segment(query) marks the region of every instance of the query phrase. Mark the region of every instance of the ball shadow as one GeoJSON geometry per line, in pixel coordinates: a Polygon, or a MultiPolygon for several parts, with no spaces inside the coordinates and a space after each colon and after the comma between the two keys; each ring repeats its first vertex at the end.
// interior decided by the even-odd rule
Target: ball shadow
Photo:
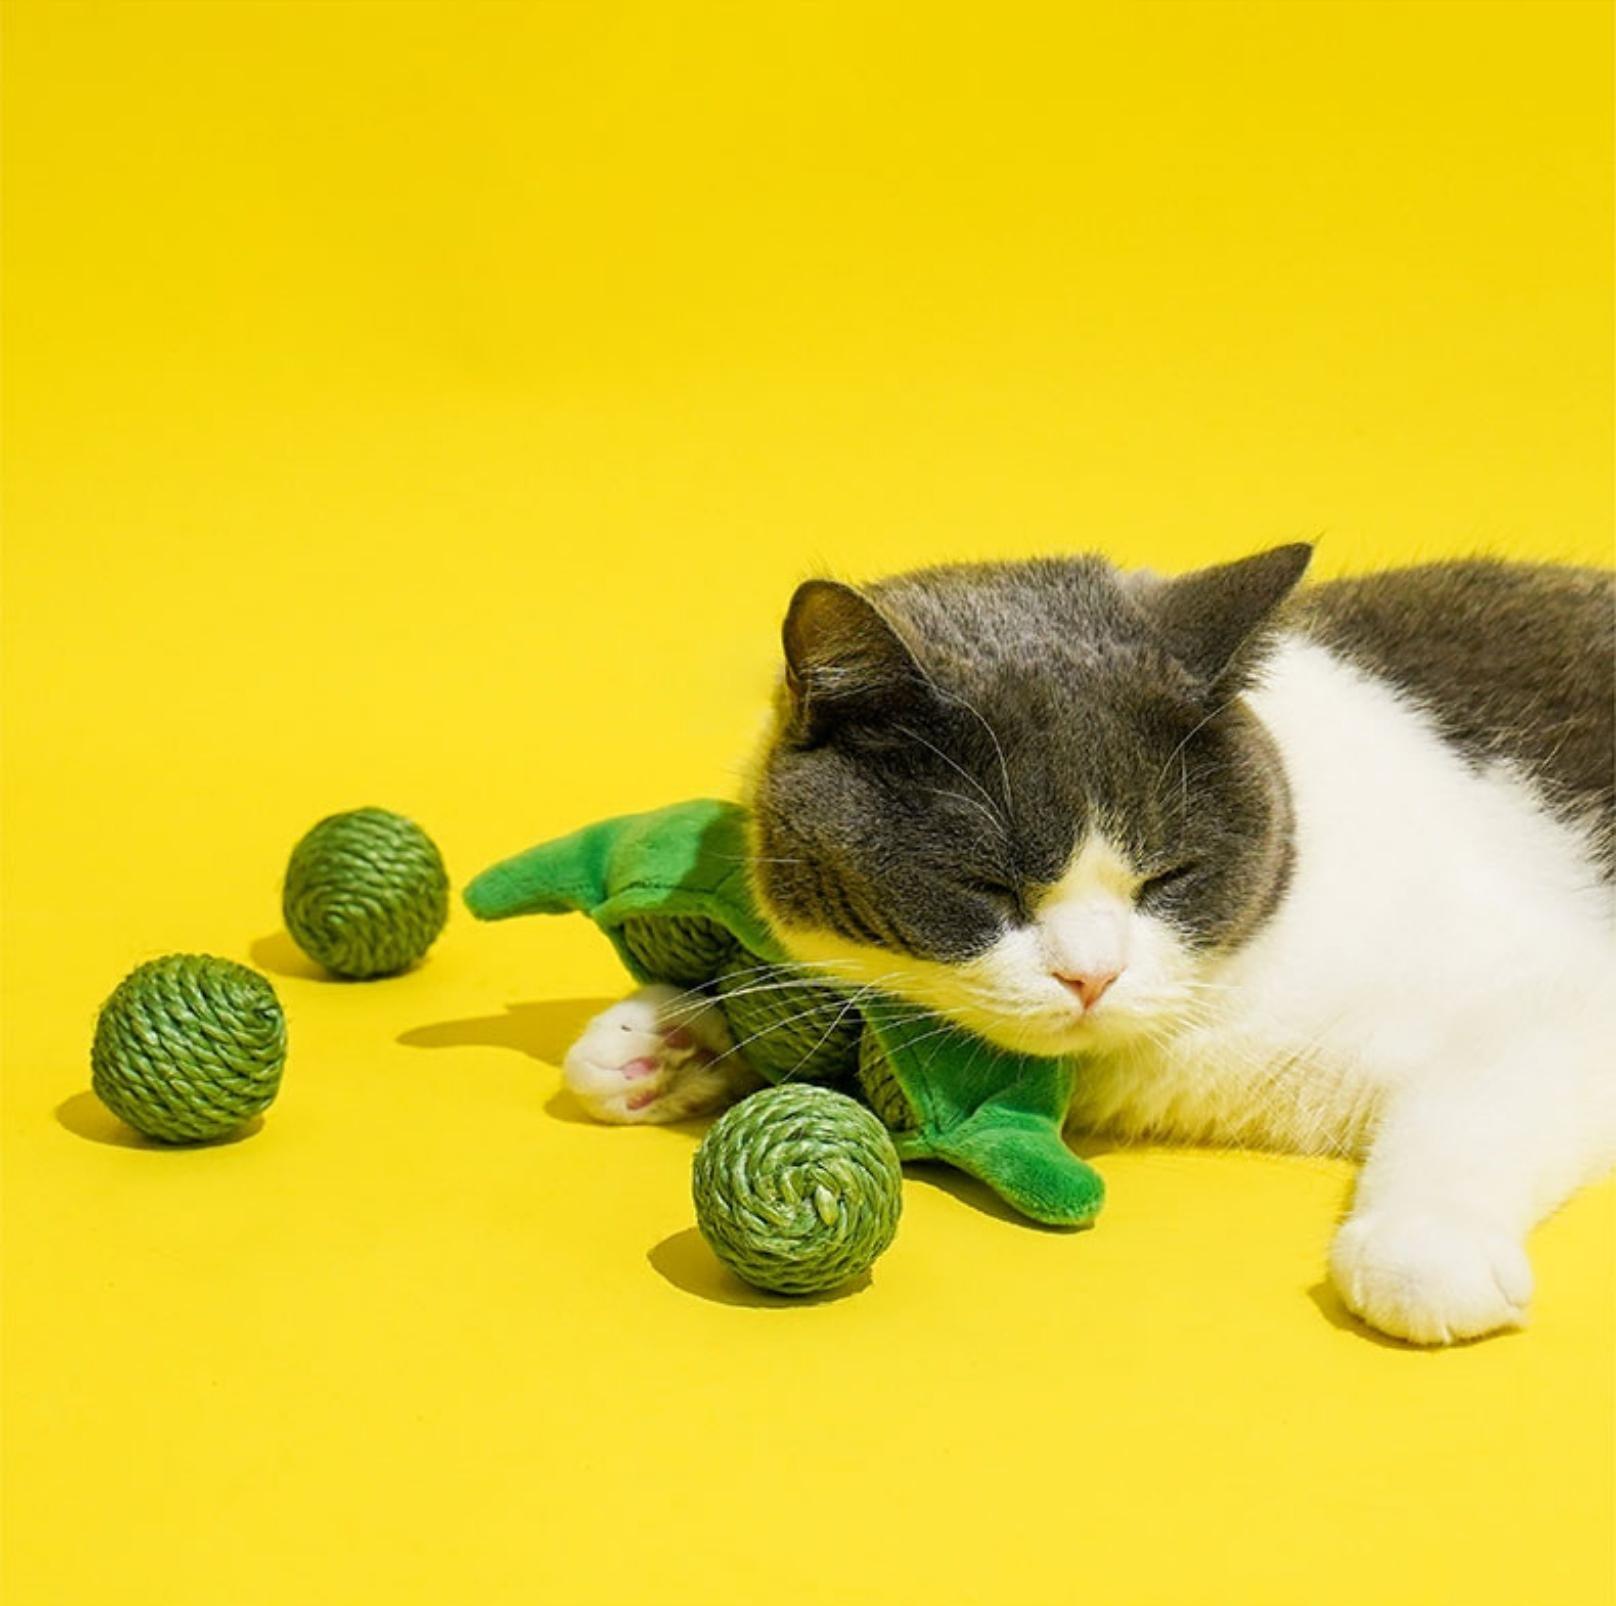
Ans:
{"type": "Polygon", "coordinates": [[[249,958],[258,969],[283,978],[338,983],[343,980],[325,969],[302,952],[284,929],[278,929],[253,941],[249,947],[249,958]]]}
{"type": "Polygon", "coordinates": [[[666,1281],[682,1292],[725,1306],[778,1310],[833,1303],[858,1295],[871,1286],[872,1278],[868,1271],[838,1287],[815,1295],[777,1295],[753,1288],[731,1273],[715,1256],[697,1229],[691,1226],[665,1238],[651,1248],[646,1258],[654,1270],[666,1281]]]}
{"type": "Polygon", "coordinates": [[[246,1140],[257,1134],[264,1125],[263,1116],[256,1116],[236,1130],[215,1139],[193,1142],[172,1143],[144,1136],[112,1114],[91,1091],[83,1091],[70,1097],[57,1106],[53,1113],[58,1124],[75,1136],[88,1141],[112,1147],[159,1152],[226,1147],[246,1140]]]}

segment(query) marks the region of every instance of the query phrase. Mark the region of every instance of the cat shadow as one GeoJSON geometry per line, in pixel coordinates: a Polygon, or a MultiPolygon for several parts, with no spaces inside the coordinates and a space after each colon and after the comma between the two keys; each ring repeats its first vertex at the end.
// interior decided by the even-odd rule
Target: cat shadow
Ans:
{"type": "Polygon", "coordinates": [[[1062,1133],[1063,1140],[1068,1148],[1081,1159],[1090,1162],[1116,1152],[1126,1146],[1113,1139],[1081,1130],[1067,1130],[1062,1133]]]}
{"type": "Polygon", "coordinates": [[[838,1302],[864,1292],[873,1282],[868,1271],[836,1288],[814,1295],[778,1295],[759,1290],[741,1281],[719,1261],[696,1228],[691,1227],[672,1234],[655,1244],[646,1255],[650,1265],[663,1279],[681,1291],[718,1305],[778,1310],[838,1302]]]}
{"type": "MultiPolygon", "coordinates": [[[[598,1131],[622,1131],[627,1129],[614,1126],[589,1115],[577,1097],[563,1083],[547,1098],[543,1107],[546,1113],[556,1120],[589,1128],[598,1131]]],[[[655,1122],[636,1125],[633,1131],[661,1133],[687,1137],[693,1145],[698,1143],[716,1119],[717,1115],[702,1115],[671,1122],[655,1122]]]]}
{"type": "MultiPolygon", "coordinates": [[[[552,1066],[559,1066],[572,1042],[579,1036],[585,1024],[616,1001],[607,997],[533,1001],[507,1004],[501,1014],[424,1024],[402,1032],[395,1040],[404,1046],[429,1049],[480,1046],[507,1048],[552,1066]]],[[[574,1113],[554,1110],[559,1119],[584,1119],[574,1104],[574,1113]]]]}
{"type": "Polygon", "coordinates": [[[1381,1333],[1348,1310],[1334,1286],[1327,1280],[1322,1280],[1305,1290],[1307,1296],[1331,1326],[1371,1342],[1379,1347],[1407,1354],[1439,1354],[1449,1351],[1471,1348],[1484,1343],[1490,1345],[1522,1336],[1522,1329],[1511,1329],[1434,1346],[1414,1343],[1381,1333]]]}
{"type": "MultiPolygon", "coordinates": [[[[436,1049],[476,1046],[507,1048],[553,1068],[561,1065],[567,1050],[590,1021],[617,1000],[606,996],[508,1003],[501,1014],[425,1024],[401,1032],[395,1040],[406,1047],[436,1049]]],[[[559,1122],[604,1131],[602,1123],[588,1115],[577,1097],[563,1084],[544,1100],[545,1113],[559,1122]]],[[[684,1135],[698,1142],[714,1117],[699,1117],[684,1121],[637,1128],[684,1135]]]]}
{"type": "Polygon", "coordinates": [[[146,1137],[119,1119],[89,1090],[72,1095],[57,1106],[53,1113],[58,1124],[73,1135],[87,1141],[118,1148],[171,1153],[177,1150],[227,1147],[244,1141],[256,1135],[264,1125],[262,1116],[255,1117],[235,1131],[207,1141],[176,1144],[146,1137]]]}
{"type": "Polygon", "coordinates": [[[545,1100],[543,1107],[545,1113],[553,1119],[568,1124],[598,1128],[601,1124],[588,1115],[580,1101],[566,1086],[562,1085],[545,1100]]]}

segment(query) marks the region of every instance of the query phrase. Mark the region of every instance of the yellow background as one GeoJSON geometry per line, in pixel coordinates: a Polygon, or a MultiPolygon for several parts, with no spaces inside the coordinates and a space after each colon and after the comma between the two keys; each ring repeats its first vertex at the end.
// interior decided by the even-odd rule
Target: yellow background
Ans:
{"type": "Polygon", "coordinates": [[[901,1236],[864,1293],[798,1309],[747,1298],[693,1238],[686,1188],[694,1132],[591,1128],[557,1092],[560,1048],[621,977],[583,923],[452,924],[424,969],[365,988],[318,980],[277,935],[279,873],[292,840],[325,811],[377,801],[426,822],[457,875],[592,816],[735,786],[794,581],[819,567],[856,577],[926,560],[1088,549],[1171,567],[1320,535],[1320,572],[1469,549],[1602,559],[1611,546],[1611,16],[1605,4],[927,5],[9,4],[6,47],[5,1586],[14,1606],[850,1602],[1609,1602],[1613,1537],[1613,1186],[1580,1198],[1536,1236],[1541,1293],[1530,1333],[1443,1354],[1412,1353],[1362,1335],[1321,1285],[1322,1253],[1350,1177],[1332,1162],[1153,1150],[1105,1155],[1112,1202],[1099,1230],[1076,1238],[1014,1226],[941,1177],[912,1177],[901,1236]],[[258,1134],[198,1153],[134,1147],[84,1093],[95,1008],[133,963],[171,949],[209,949],[268,969],[290,1013],[285,1092],[258,1134]]]}

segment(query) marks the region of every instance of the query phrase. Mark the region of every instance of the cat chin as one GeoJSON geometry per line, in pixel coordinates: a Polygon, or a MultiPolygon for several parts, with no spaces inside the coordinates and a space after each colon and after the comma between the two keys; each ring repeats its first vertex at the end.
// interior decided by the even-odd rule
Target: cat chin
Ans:
{"type": "Polygon", "coordinates": [[[944,1009],[982,1037],[1004,1049],[1041,1058],[1069,1058],[1113,1052],[1152,1035],[1149,1023],[1119,1014],[1081,1019],[1070,1024],[1045,1027],[1012,1014],[993,1019],[976,1012],[944,1009]]]}
{"type": "Polygon", "coordinates": [[[994,1024],[977,1021],[971,1023],[976,1034],[1000,1048],[1038,1058],[1068,1058],[1094,1052],[1097,1046],[1096,1034],[1081,1026],[1072,1030],[1044,1032],[1028,1028],[1021,1022],[994,1024]]]}

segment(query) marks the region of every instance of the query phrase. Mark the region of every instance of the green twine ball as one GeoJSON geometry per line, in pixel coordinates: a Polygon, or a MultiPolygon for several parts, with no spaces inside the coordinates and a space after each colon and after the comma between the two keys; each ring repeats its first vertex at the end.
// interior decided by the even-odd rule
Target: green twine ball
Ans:
{"type": "Polygon", "coordinates": [[[769,1081],[799,1080],[832,1081],[844,1079],[856,1062],[863,1020],[846,993],[829,984],[799,979],[799,973],[760,964],[744,952],[717,974],[718,999],[741,1056],[769,1081]]]}
{"type": "Polygon", "coordinates": [[[146,963],[129,974],[101,1007],[92,1050],[93,1090],[116,1116],[147,1136],[173,1143],[202,1142],[232,1133],[270,1105],[279,1088],[286,1047],[285,1020],[273,988],[262,975],[238,963],[206,955],[174,954],[146,963]]]}
{"type": "Polygon", "coordinates": [[[425,955],[447,921],[448,877],[437,847],[420,827],[402,816],[376,807],[331,815],[314,826],[293,849],[283,885],[283,913],[287,928],[302,951],[340,977],[368,979],[400,972],[425,955]]]}
{"type": "Polygon", "coordinates": [[[663,915],[654,917],[633,917],[623,921],[618,931],[621,942],[645,973],[682,987],[696,987],[711,981],[733,956],[737,941],[720,923],[695,915],[663,915]]]}
{"type": "Polygon", "coordinates": [[[863,1097],[888,1130],[894,1132],[912,1131],[919,1126],[918,1116],[897,1078],[890,1061],[873,1031],[865,1029],[859,1039],[856,1080],[863,1097]]]}
{"type": "Polygon", "coordinates": [[[692,1188],[699,1229],[720,1260],[746,1282],[786,1295],[824,1292],[864,1273],[893,1241],[902,1205],[901,1170],[892,1139],[875,1115],[846,1095],[812,1085],[790,1084],[759,1091],[731,1108],[709,1129],[694,1158],[692,1188]]]}

